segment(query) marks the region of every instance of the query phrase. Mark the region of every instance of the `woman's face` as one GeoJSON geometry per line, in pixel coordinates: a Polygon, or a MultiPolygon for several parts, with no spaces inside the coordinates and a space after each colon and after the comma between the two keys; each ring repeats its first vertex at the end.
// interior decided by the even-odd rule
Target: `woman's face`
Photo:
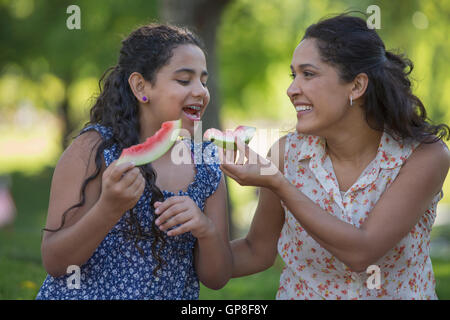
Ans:
{"type": "Polygon", "coordinates": [[[181,45],[173,49],[173,54],[168,64],[164,66],[157,72],[154,84],[148,89],[149,106],[152,110],[152,114],[160,120],[160,122],[182,119],[183,127],[193,134],[194,121],[200,120],[209,102],[210,98],[209,92],[206,85],[208,75],[206,65],[206,60],[203,52],[199,47],[189,44],[187,45],[181,45]]]}
{"type": "Polygon", "coordinates": [[[331,130],[340,128],[345,121],[344,120],[349,110],[349,100],[352,84],[347,84],[340,81],[337,69],[321,60],[315,39],[305,39],[298,45],[293,54],[291,68],[293,80],[287,91],[289,97],[297,112],[297,123],[296,128],[297,132],[314,135],[324,136],[331,130]]]}

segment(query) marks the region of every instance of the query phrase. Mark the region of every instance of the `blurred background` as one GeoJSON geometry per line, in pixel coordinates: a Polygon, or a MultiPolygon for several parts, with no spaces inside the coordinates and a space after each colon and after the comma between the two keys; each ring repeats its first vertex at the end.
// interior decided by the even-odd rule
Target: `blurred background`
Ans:
{"type": "MultiPolygon", "coordinates": [[[[40,257],[41,230],[45,224],[51,180],[54,167],[65,147],[88,119],[89,111],[98,92],[98,80],[107,68],[116,64],[121,40],[139,25],[155,21],[170,22],[191,27],[204,40],[208,54],[209,87],[212,99],[204,120],[203,130],[209,127],[232,129],[241,124],[268,129],[251,142],[262,155],[276,139],[295,128],[296,117],[286,93],[290,80],[290,62],[292,53],[307,27],[321,18],[348,10],[366,11],[371,4],[379,5],[381,17],[381,27],[378,31],[388,49],[397,49],[407,54],[416,65],[412,73],[415,94],[421,98],[433,122],[450,124],[450,66],[450,45],[449,36],[450,0],[421,1],[415,0],[382,1],[366,0],[268,0],[264,1],[250,0],[137,0],[133,1],[103,0],[96,1],[26,0],[0,0],[0,299],[33,299],[46,276],[40,257]],[[66,11],[71,4],[80,8],[79,29],[68,29],[74,11],[66,11]]],[[[447,178],[432,235],[431,254],[439,299],[450,299],[450,178],[447,178]]],[[[200,299],[274,299],[283,262],[278,259],[273,267],[259,274],[230,281],[223,289],[216,291],[201,288],[200,299]]],[[[246,234],[256,207],[257,195],[255,188],[244,188],[228,180],[232,239],[246,234]]]]}

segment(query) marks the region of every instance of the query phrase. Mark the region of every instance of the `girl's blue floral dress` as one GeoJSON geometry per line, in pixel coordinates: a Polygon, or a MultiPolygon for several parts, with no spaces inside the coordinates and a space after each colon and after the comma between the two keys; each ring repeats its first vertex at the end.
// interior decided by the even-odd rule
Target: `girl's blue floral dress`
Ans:
{"type": "MultiPolygon", "coordinates": [[[[137,244],[143,249],[143,256],[135,246],[135,239],[130,240],[122,230],[127,230],[128,226],[125,219],[129,217],[128,211],[111,230],[88,261],[80,267],[81,273],[79,290],[68,285],[72,273],[56,278],[48,275],[38,293],[36,299],[137,299],[150,299],[154,300],[165,299],[175,300],[184,299],[198,299],[199,293],[199,283],[194,267],[193,250],[196,239],[189,233],[171,237],[164,235],[166,242],[160,255],[165,263],[155,276],[153,272],[158,263],[153,257],[151,250],[152,238],[148,240],[138,240],[137,244]]],[[[222,174],[218,163],[216,147],[209,142],[197,143],[190,141],[192,157],[196,159],[195,164],[197,172],[194,180],[188,187],[187,192],[179,191],[177,195],[185,195],[190,197],[203,212],[206,199],[215,192],[219,184],[222,174]],[[203,152],[207,148],[211,152],[203,152]]],[[[150,233],[154,218],[153,208],[150,208],[151,193],[146,186],[145,191],[135,207],[138,219],[145,233],[150,233]]],[[[111,148],[103,150],[106,167],[119,157],[121,151],[114,144],[111,148]]],[[[109,128],[98,125],[94,125],[84,129],[82,133],[91,130],[95,130],[101,134],[104,139],[109,139],[112,134],[109,128]]],[[[162,190],[165,199],[176,194],[162,190]]]]}

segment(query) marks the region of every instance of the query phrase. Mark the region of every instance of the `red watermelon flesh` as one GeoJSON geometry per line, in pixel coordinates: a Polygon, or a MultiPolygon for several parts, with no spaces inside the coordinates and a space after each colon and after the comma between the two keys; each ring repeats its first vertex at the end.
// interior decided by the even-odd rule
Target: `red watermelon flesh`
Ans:
{"type": "Polygon", "coordinates": [[[256,128],[247,126],[239,126],[233,131],[226,131],[225,133],[217,129],[213,128],[206,130],[203,137],[205,141],[211,141],[218,146],[225,149],[232,149],[236,150],[237,146],[235,142],[235,138],[237,137],[244,141],[247,145],[253,137],[256,131],[256,128]]]}
{"type": "Polygon", "coordinates": [[[151,137],[147,138],[145,142],[130,147],[123,150],[117,162],[117,165],[128,162],[133,162],[137,166],[146,164],[156,160],[166,153],[173,145],[177,139],[181,128],[181,119],[177,120],[164,122],[159,130],[151,137]]]}

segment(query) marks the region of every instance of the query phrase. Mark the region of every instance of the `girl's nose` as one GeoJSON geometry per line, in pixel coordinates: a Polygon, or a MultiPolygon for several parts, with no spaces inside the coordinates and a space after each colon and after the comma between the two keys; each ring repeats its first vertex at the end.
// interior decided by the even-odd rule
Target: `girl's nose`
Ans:
{"type": "Polygon", "coordinates": [[[201,81],[198,81],[194,86],[192,93],[194,97],[204,97],[208,94],[208,90],[206,86],[205,87],[201,81]]]}

